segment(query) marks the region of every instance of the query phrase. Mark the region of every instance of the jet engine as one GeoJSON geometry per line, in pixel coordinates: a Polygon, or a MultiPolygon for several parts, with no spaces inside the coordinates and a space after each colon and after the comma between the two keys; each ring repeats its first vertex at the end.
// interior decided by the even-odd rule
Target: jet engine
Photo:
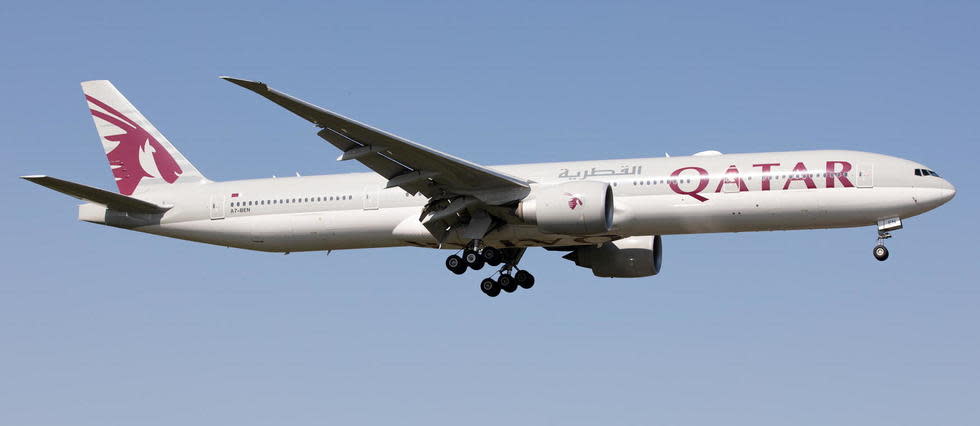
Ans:
{"type": "Polygon", "coordinates": [[[535,224],[542,232],[570,235],[590,235],[609,231],[612,225],[614,205],[612,189],[608,183],[595,181],[576,181],[544,186],[535,189],[528,198],[522,201],[517,207],[516,214],[528,223],[535,224]]]}
{"type": "Polygon", "coordinates": [[[580,267],[591,268],[595,276],[617,278],[630,278],[652,276],[658,274],[661,268],[662,260],[662,245],[661,236],[637,236],[608,242],[598,246],[588,246],[580,247],[563,257],[573,261],[580,267]]]}

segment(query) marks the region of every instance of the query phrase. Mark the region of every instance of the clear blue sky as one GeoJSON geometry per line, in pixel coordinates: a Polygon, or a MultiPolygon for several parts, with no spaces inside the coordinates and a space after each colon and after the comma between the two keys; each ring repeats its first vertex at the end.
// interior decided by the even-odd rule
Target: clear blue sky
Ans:
{"type": "Polygon", "coordinates": [[[3,156],[0,321],[0,425],[45,425],[583,424],[810,425],[977,424],[980,420],[980,293],[977,277],[977,158],[980,153],[980,6],[977,2],[682,2],[654,5],[608,2],[493,2],[493,6],[446,2],[333,4],[329,2],[125,2],[7,2],[0,10],[3,156]],[[539,282],[533,290],[489,299],[477,289],[478,273],[455,277],[441,266],[446,253],[412,248],[283,255],[257,253],[172,240],[76,222],[75,200],[16,179],[21,174],[43,173],[112,189],[111,176],[77,83],[109,78],[209,177],[216,180],[361,171],[360,165],[333,162],[337,154],[306,122],[215,76],[224,74],[260,80],[339,112],[481,164],[689,154],[710,148],[730,153],[839,147],[885,153],[923,162],[958,186],[956,200],[934,212],[909,220],[890,242],[891,259],[881,264],[872,258],[873,228],[667,237],[664,271],[654,278],[603,281],[551,253],[533,249],[524,260],[539,282]]]}

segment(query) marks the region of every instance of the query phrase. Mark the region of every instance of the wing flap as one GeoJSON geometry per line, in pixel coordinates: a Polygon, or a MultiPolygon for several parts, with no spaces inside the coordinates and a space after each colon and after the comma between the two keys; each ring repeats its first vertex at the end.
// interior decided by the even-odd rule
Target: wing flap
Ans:
{"type": "Polygon", "coordinates": [[[82,200],[105,205],[113,210],[142,213],[163,213],[171,208],[167,206],[162,206],[132,197],[73,182],[42,175],[33,175],[29,176],[22,176],[23,179],[82,200]]]}

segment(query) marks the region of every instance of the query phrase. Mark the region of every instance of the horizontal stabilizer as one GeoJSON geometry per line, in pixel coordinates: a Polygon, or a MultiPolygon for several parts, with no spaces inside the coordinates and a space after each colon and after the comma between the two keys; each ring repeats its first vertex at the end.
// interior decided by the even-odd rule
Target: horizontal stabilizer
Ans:
{"type": "Polygon", "coordinates": [[[76,183],[42,175],[21,176],[26,180],[82,200],[105,205],[114,210],[141,213],[161,213],[167,211],[171,207],[162,206],[132,197],[76,183]]]}

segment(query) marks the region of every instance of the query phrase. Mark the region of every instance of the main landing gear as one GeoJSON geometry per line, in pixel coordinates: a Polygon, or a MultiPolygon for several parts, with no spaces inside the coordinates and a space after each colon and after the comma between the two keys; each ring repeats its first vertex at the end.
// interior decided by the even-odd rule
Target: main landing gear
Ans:
{"type": "Polygon", "coordinates": [[[464,274],[468,267],[476,271],[482,269],[484,265],[497,266],[502,262],[502,253],[498,250],[492,247],[484,247],[481,251],[474,247],[463,250],[461,257],[457,253],[446,258],[446,267],[452,272],[458,275],[464,274]]]}
{"type": "Polygon", "coordinates": [[[491,297],[495,297],[499,294],[501,290],[508,293],[514,293],[518,288],[529,289],[534,286],[535,280],[534,276],[525,270],[518,270],[512,274],[511,270],[516,268],[516,266],[508,265],[498,271],[499,276],[495,281],[492,276],[484,279],[481,283],[481,290],[487,295],[491,297]]]}
{"type": "Polygon", "coordinates": [[[480,242],[475,241],[472,245],[463,251],[462,255],[456,254],[446,257],[446,268],[458,275],[463,274],[467,269],[480,270],[486,265],[494,266],[503,265],[498,271],[481,281],[480,288],[485,294],[491,297],[496,297],[501,291],[512,293],[519,288],[530,289],[534,284],[535,280],[533,275],[527,271],[518,269],[517,264],[526,249],[506,249],[502,250],[487,246],[481,248],[480,242]]]}

